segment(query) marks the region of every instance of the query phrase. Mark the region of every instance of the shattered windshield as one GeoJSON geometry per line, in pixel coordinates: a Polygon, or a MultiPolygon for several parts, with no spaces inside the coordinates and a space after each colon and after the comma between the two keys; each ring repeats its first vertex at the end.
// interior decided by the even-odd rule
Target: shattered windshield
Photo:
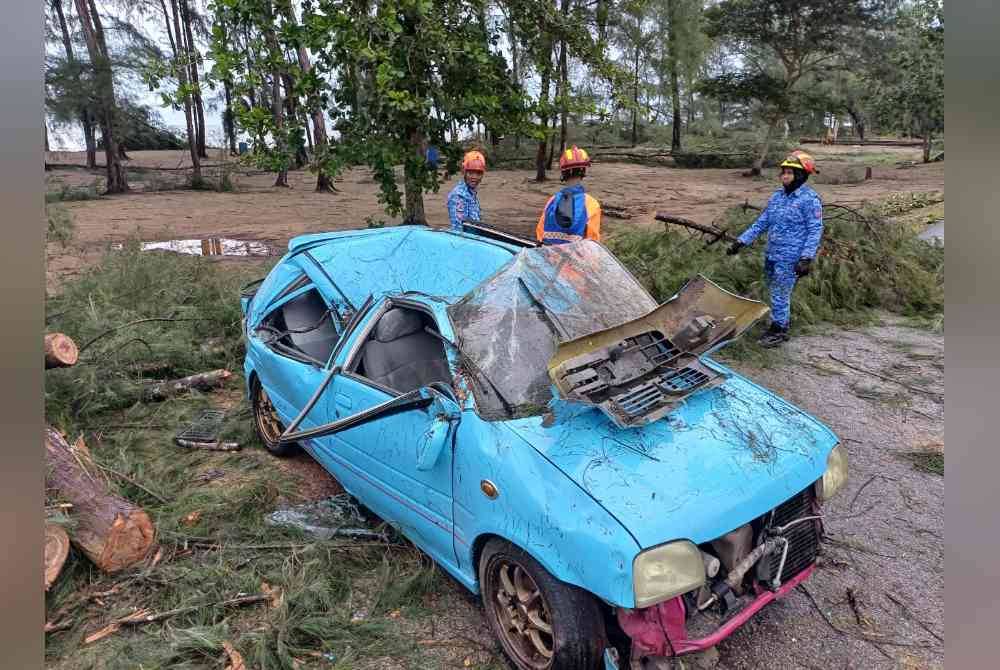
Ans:
{"type": "Polygon", "coordinates": [[[512,261],[448,309],[458,344],[463,353],[488,381],[473,386],[480,415],[493,419],[539,414],[552,397],[547,366],[558,344],[639,318],[658,307],[652,297],[606,248],[592,241],[527,249],[519,252],[512,261]]]}

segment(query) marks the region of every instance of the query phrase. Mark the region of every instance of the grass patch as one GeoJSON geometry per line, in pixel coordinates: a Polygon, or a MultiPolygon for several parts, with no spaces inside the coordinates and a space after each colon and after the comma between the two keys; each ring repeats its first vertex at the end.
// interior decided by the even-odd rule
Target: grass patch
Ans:
{"type": "MultiPolygon", "coordinates": [[[[153,495],[117,476],[109,479],[112,490],[142,506],[154,520],[163,558],[112,576],[101,573],[74,551],[46,599],[46,620],[70,626],[46,636],[46,667],[80,670],[223,667],[223,641],[232,644],[252,668],[289,669],[296,667],[353,668],[387,658],[384,667],[434,667],[445,665],[435,654],[452,653],[414,644],[414,627],[424,630],[440,615],[430,604],[449,585],[422,553],[401,540],[390,544],[314,540],[295,529],[269,526],[264,519],[280,504],[300,502],[298,481],[267,454],[252,433],[248,403],[242,396],[239,285],[266,272],[266,267],[226,266],[200,257],[143,253],[133,241],[77,280],[66,284],[62,294],[46,303],[48,329],[68,333],[83,349],[78,366],[46,372],[46,412],[48,422],[66,432],[70,440],[83,433],[96,463],[143,484],[153,495]],[[223,366],[238,373],[227,393],[191,394],[155,404],[127,403],[128,391],[150,377],[168,378],[223,366]],[[223,438],[243,443],[243,451],[226,453],[182,449],[172,443],[173,434],[205,409],[220,406],[220,398],[230,400],[223,438]],[[195,605],[200,607],[159,622],[125,628],[99,641],[84,645],[84,637],[140,607],[156,612],[195,605]],[[280,588],[281,602],[223,609],[216,602],[280,588]],[[115,330],[117,326],[156,316],[175,320],[146,322],[115,330]],[[208,339],[224,346],[201,347],[208,339]]],[[[72,511],[54,520],[72,524],[72,511]]]]}
{"type": "Polygon", "coordinates": [[[47,190],[45,196],[45,202],[50,203],[76,201],[93,200],[101,198],[105,188],[105,180],[102,178],[97,178],[91,184],[80,186],[74,186],[60,182],[54,182],[59,187],[55,190],[47,190]]]}
{"type": "Polygon", "coordinates": [[[906,459],[911,461],[917,469],[926,473],[944,476],[944,456],[943,452],[932,450],[919,450],[904,453],[903,455],[906,459]]]}
{"type": "Polygon", "coordinates": [[[56,241],[64,246],[72,239],[75,232],[75,224],[71,213],[64,207],[58,204],[46,204],[45,208],[46,212],[47,226],[46,233],[46,242],[52,242],[56,241]]]}

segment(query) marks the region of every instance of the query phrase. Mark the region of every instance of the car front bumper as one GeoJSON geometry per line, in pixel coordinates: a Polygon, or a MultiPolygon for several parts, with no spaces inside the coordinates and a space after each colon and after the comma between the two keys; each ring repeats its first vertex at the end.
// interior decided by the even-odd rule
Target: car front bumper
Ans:
{"type": "MultiPolygon", "coordinates": [[[[680,596],[641,610],[618,609],[618,620],[621,627],[632,640],[631,659],[679,656],[705,650],[715,646],[733,633],[769,603],[783,597],[811,576],[816,566],[814,562],[786,581],[775,592],[758,586],[757,594],[713,631],[695,638],[689,638],[685,603],[680,596]]],[[[605,653],[605,670],[628,670],[616,659],[617,653],[605,653]]]]}

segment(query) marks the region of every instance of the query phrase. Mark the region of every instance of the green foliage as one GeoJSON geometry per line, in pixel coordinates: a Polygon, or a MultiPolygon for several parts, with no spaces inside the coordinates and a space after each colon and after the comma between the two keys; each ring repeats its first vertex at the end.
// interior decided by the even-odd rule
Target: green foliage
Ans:
{"type": "MultiPolygon", "coordinates": [[[[119,129],[116,139],[127,150],[178,150],[186,148],[187,144],[172,131],[166,128],[157,112],[144,105],[127,100],[120,100],[116,119],[119,129]]],[[[99,147],[103,148],[103,144],[99,141],[99,147]]]]}
{"type": "MultiPolygon", "coordinates": [[[[855,217],[834,215],[827,211],[823,244],[812,274],[798,284],[792,299],[793,320],[798,324],[829,322],[846,325],[864,323],[870,319],[872,310],[883,309],[909,316],[937,316],[943,312],[944,251],[916,239],[907,227],[876,222],[877,238],[866,223],[855,217]]],[[[671,227],[665,232],[639,230],[620,233],[608,239],[608,246],[651,292],[659,302],[668,299],[689,279],[700,273],[736,293],[766,300],[761,241],[733,257],[725,256],[723,243],[707,246],[701,238],[688,236],[684,230],[671,227]]],[[[756,213],[738,207],[729,210],[724,226],[735,235],[753,222],[756,213]]]]}
{"type": "Polygon", "coordinates": [[[86,428],[105,412],[130,405],[138,388],[152,377],[161,379],[179,377],[216,368],[240,369],[242,357],[241,318],[237,297],[239,285],[247,279],[247,271],[225,270],[203,258],[166,253],[142,252],[138,240],[117,251],[110,251],[103,262],[66,287],[60,295],[47,301],[47,329],[68,334],[81,347],[80,362],[74,367],[51,371],[46,378],[46,415],[63,428],[86,428]],[[225,351],[202,345],[211,340],[223,342],[225,351]],[[163,319],[137,323],[144,319],[163,319]]]}
{"type": "MultiPolygon", "coordinates": [[[[943,4],[942,0],[919,0],[900,9],[896,25],[898,44],[888,54],[886,59],[876,65],[868,79],[874,89],[878,115],[885,126],[898,130],[919,135],[929,142],[932,134],[944,131],[944,25],[943,4]]],[[[929,158],[929,145],[924,160],[929,158]]]]}
{"type": "Polygon", "coordinates": [[[929,474],[944,476],[944,455],[942,451],[930,450],[918,451],[907,452],[904,456],[913,463],[915,468],[929,474]]]}
{"type": "Polygon", "coordinates": [[[46,240],[49,242],[57,241],[64,246],[71,240],[74,234],[75,225],[71,213],[59,204],[46,204],[46,215],[47,221],[46,240]]]}

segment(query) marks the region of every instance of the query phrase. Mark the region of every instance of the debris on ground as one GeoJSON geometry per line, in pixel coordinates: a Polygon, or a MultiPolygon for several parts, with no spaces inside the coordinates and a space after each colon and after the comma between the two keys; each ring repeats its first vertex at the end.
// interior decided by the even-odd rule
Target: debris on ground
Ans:
{"type": "Polygon", "coordinates": [[[270,525],[296,528],[319,540],[327,540],[336,537],[347,537],[357,539],[386,540],[386,536],[382,533],[365,528],[366,523],[357,506],[352,502],[347,494],[341,494],[327,499],[276,510],[267,517],[266,522],[270,525]]]}
{"type": "Polygon", "coordinates": [[[141,402],[152,402],[161,401],[192,389],[203,391],[212,390],[220,386],[233,375],[228,370],[218,369],[185,377],[180,379],[154,383],[142,388],[141,402]]]}
{"type": "Polygon", "coordinates": [[[189,425],[174,437],[174,442],[178,445],[183,447],[221,451],[232,451],[241,449],[241,445],[236,442],[219,440],[226,416],[226,412],[219,410],[205,410],[189,425]]]}

